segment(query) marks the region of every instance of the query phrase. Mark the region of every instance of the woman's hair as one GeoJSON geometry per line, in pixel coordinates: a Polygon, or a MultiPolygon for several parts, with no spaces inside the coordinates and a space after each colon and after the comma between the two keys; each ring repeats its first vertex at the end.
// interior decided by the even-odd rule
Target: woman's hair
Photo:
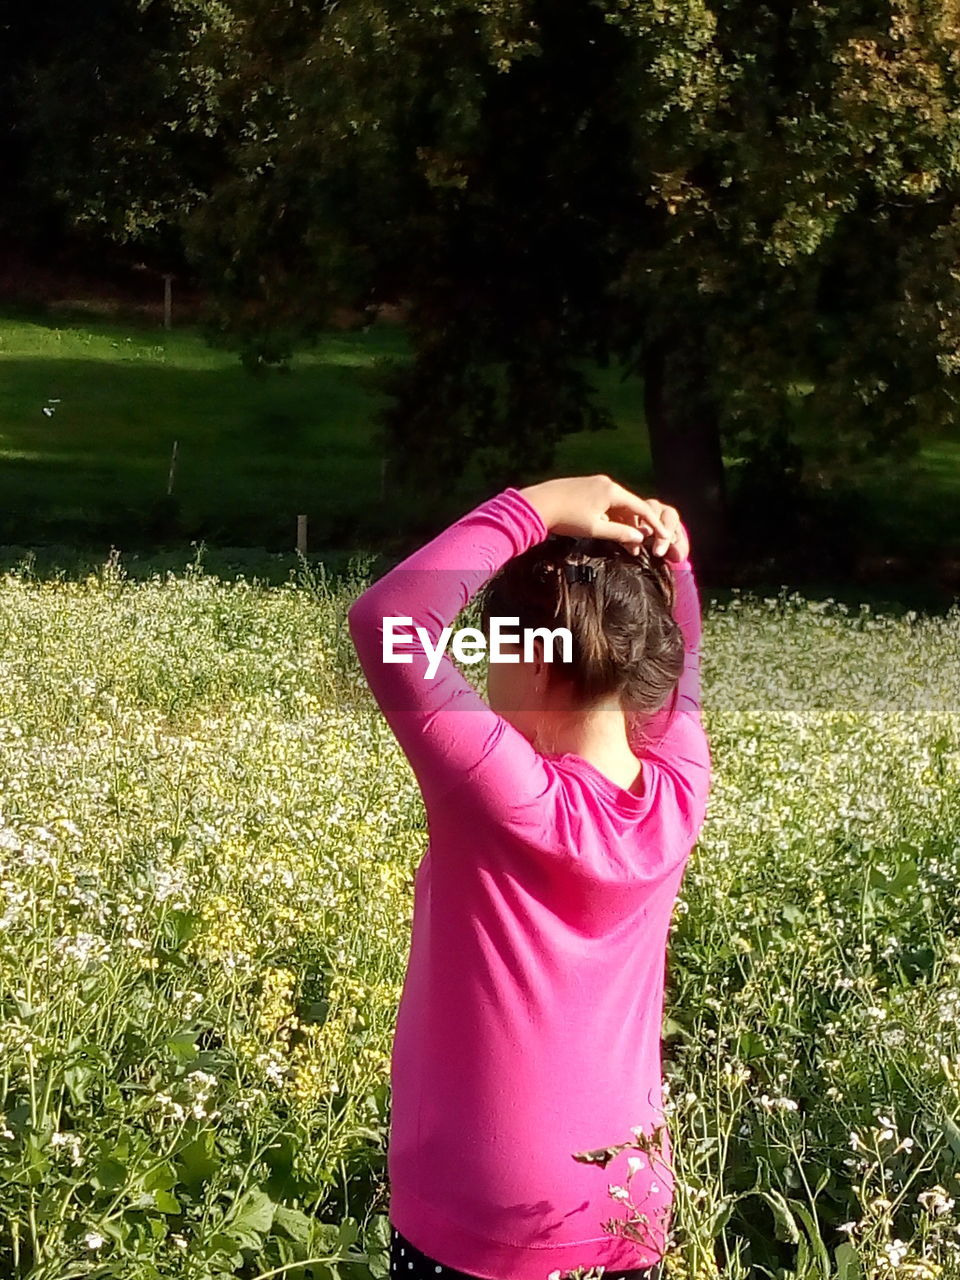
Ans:
{"type": "Polygon", "coordinates": [[[615,541],[596,538],[576,538],[550,534],[545,541],[510,559],[484,587],[481,597],[482,628],[488,635],[490,617],[518,617],[521,632],[528,628],[569,628],[572,640],[571,662],[552,661],[550,677],[569,680],[575,705],[584,706],[611,695],[618,695],[625,710],[647,717],[662,708],[673,691],[675,700],[684,662],[684,636],[672,613],[675,587],[672,572],[663,557],[652,554],[645,541],[636,557],[615,541]],[[591,564],[596,571],[593,580],[568,580],[564,565],[591,564]]]}

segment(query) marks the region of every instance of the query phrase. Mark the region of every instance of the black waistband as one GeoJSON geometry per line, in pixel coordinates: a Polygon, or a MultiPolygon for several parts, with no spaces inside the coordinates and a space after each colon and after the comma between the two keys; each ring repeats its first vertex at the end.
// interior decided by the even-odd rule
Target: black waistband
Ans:
{"type": "MultiPolygon", "coordinates": [[[[389,1280],[408,1274],[412,1280],[462,1280],[482,1280],[479,1278],[438,1263],[420,1250],[399,1233],[391,1222],[391,1261],[404,1264],[396,1270],[392,1267],[389,1280]],[[412,1261],[413,1267],[408,1267],[412,1261]]],[[[652,1266],[625,1270],[606,1268],[603,1273],[603,1280],[664,1280],[664,1264],[662,1259],[652,1266]]],[[[568,1273],[560,1273],[565,1280],[568,1273]]]]}

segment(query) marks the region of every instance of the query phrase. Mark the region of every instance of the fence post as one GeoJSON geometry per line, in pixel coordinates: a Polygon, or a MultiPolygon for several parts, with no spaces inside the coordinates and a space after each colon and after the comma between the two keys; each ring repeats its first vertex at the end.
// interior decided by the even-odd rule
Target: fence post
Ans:
{"type": "Polygon", "coordinates": [[[173,493],[174,476],[177,457],[178,442],[174,440],[172,451],[170,467],[168,477],[168,482],[167,495],[169,496],[173,493]]]}
{"type": "Polygon", "coordinates": [[[172,274],[164,273],[164,328],[169,331],[172,327],[172,274]]]}

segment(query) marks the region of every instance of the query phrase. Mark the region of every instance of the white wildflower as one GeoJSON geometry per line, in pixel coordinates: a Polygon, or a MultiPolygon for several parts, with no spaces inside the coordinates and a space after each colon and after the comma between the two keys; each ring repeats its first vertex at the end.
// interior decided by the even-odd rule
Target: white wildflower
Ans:
{"type": "Polygon", "coordinates": [[[938,1215],[948,1212],[954,1206],[954,1199],[948,1197],[944,1188],[940,1184],[917,1195],[917,1200],[927,1211],[934,1215],[938,1215]]]}
{"type": "Polygon", "coordinates": [[[885,1244],[884,1248],[890,1262],[893,1267],[898,1267],[900,1263],[909,1251],[909,1246],[899,1239],[893,1241],[885,1244]]]}

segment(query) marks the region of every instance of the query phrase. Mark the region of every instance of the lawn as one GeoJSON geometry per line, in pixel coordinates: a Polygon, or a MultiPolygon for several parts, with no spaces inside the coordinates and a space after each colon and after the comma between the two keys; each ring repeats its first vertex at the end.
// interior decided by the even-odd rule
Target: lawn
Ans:
{"type": "MultiPolygon", "coordinates": [[[[308,514],[312,547],[349,545],[359,514],[381,499],[381,459],[373,444],[377,398],[362,379],[382,358],[403,356],[409,351],[401,328],[382,324],[365,331],[327,333],[315,350],[295,356],[290,374],[255,378],[242,369],[234,355],[208,347],[192,330],[170,331],[84,319],[75,323],[8,315],[0,320],[0,459],[0,539],[21,544],[52,538],[78,543],[109,539],[112,515],[118,531],[145,520],[166,495],[173,445],[178,442],[174,488],[185,522],[213,544],[262,545],[278,550],[295,545],[297,514],[308,514]]],[[[617,414],[617,429],[568,439],[557,458],[560,470],[609,470],[640,485],[649,473],[639,382],[619,383],[615,370],[597,371],[596,383],[617,414]]]]}
{"type": "MultiPolygon", "coordinates": [[[[0,315],[0,543],[6,563],[16,563],[25,548],[36,547],[41,562],[45,545],[58,562],[89,552],[102,559],[114,545],[128,557],[162,548],[182,567],[193,555],[190,542],[204,542],[214,561],[220,548],[233,548],[234,562],[250,554],[293,554],[298,514],[309,516],[309,550],[334,563],[352,550],[376,550],[377,538],[369,533],[372,511],[380,529],[401,531],[407,513],[389,489],[384,493],[373,419],[380,401],[368,382],[379,361],[410,354],[403,329],[383,322],[364,331],[328,331],[312,350],[295,355],[290,373],[255,378],[241,368],[235,354],[211,348],[190,326],[167,331],[143,322],[8,310],[0,315]],[[172,527],[168,482],[174,442],[178,447],[173,494],[178,524],[172,527]]],[[[960,434],[927,441],[915,462],[903,467],[881,460],[858,476],[854,528],[861,541],[882,555],[906,555],[901,575],[906,591],[941,554],[960,558],[960,434]]],[[[640,492],[654,492],[640,380],[613,367],[592,372],[598,399],[612,409],[614,428],[565,438],[549,474],[607,471],[640,492]]],[[[466,510],[488,494],[470,469],[447,496],[454,510],[466,510]]],[[[824,581],[824,593],[839,595],[844,584],[824,581]]],[[[876,601],[902,593],[900,589],[864,595],[876,601]]],[[[776,575],[765,590],[785,580],[776,575]]]]}

